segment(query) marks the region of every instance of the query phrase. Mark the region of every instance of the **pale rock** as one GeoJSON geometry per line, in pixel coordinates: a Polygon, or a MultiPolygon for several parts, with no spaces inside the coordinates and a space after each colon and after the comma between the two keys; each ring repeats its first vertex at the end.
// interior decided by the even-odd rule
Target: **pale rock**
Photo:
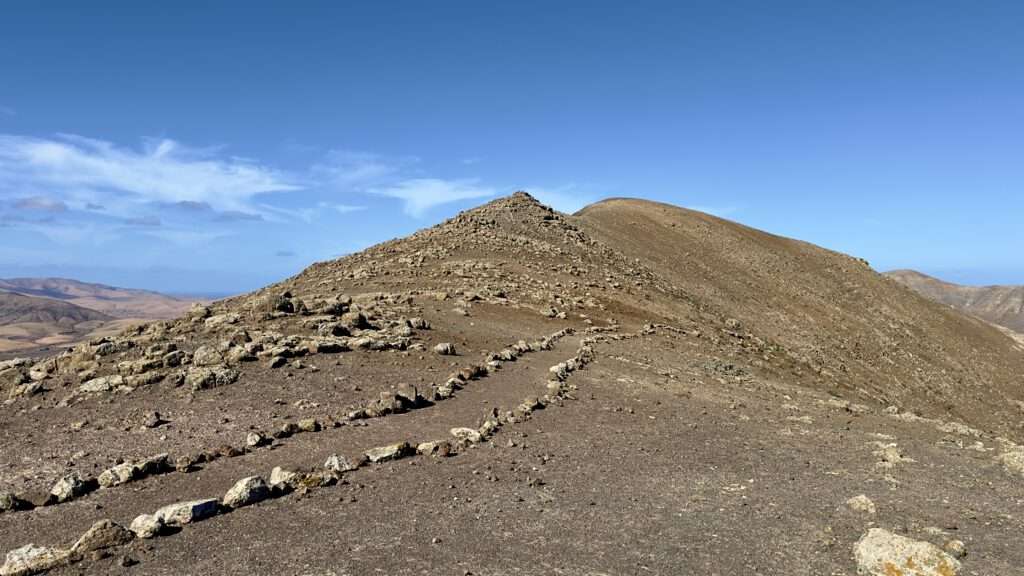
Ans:
{"type": "Polygon", "coordinates": [[[61,478],[51,489],[51,495],[59,502],[64,502],[76,498],[89,492],[91,487],[89,482],[84,480],[76,474],[72,473],[61,478]]]}
{"type": "Polygon", "coordinates": [[[222,505],[232,508],[237,508],[250,505],[266,499],[270,496],[270,488],[261,476],[250,476],[237,481],[233,487],[226,493],[222,501],[222,505]]]}
{"type": "Polygon", "coordinates": [[[26,576],[46,571],[67,559],[70,554],[70,551],[48,547],[39,547],[29,544],[7,553],[4,564],[0,568],[0,576],[26,576]]]}
{"type": "Polygon", "coordinates": [[[324,465],[326,469],[336,472],[347,472],[357,469],[348,459],[341,455],[334,454],[327,459],[324,465]]]}
{"type": "Polygon", "coordinates": [[[163,523],[169,526],[180,526],[205,519],[216,515],[219,511],[219,499],[203,499],[176,503],[165,506],[157,510],[154,515],[163,523]]]}
{"type": "Polygon", "coordinates": [[[411,446],[406,441],[398,443],[371,449],[365,452],[366,458],[373,463],[377,463],[400,459],[414,452],[411,446]]]}
{"type": "Polygon", "coordinates": [[[960,562],[933,544],[904,537],[880,528],[872,528],[855,544],[854,552],[859,574],[866,576],[956,576],[961,568],[960,562]]]}
{"type": "Polygon", "coordinates": [[[852,510],[869,514],[876,514],[876,507],[873,501],[864,494],[852,497],[846,501],[846,505],[852,510]]]}
{"type": "Polygon", "coordinates": [[[164,521],[155,515],[143,514],[136,517],[130,524],[130,529],[137,537],[145,539],[152,538],[158,535],[162,530],[164,526],[164,521]]]}
{"type": "Polygon", "coordinates": [[[482,441],[482,437],[479,431],[471,428],[463,427],[458,427],[450,429],[450,434],[460,441],[467,444],[475,444],[482,441]]]}
{"type": "Polygon", "coordinates": [[[80,537],[72,547],[72,553],[81,554],[96,550],[118,546],[128,543],[134,538],[134,534],[120,525],[110,520],[101,520],[94,523],[87,532],[80,537]]]}

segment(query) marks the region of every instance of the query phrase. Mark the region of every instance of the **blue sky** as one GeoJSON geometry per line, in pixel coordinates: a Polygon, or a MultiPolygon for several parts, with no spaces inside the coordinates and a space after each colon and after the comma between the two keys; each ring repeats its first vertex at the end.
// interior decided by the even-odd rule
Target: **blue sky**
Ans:
{"type": "Polygon", "coordinates": [[[7,2],[0,13],[0,276],[54,275],[179,292],[231,292],[252,289],[327,259],[424,227],[489,198],[523,188],[567,212],[605,196],[635,196],[688,206],[866,258],[878,269],[911,267],[970,283],[1024,283],[1024,45],[1018,32],[1024,9],[1020,2],[874,1],[539,2],[399,1],[391,2],[7,2]]]}

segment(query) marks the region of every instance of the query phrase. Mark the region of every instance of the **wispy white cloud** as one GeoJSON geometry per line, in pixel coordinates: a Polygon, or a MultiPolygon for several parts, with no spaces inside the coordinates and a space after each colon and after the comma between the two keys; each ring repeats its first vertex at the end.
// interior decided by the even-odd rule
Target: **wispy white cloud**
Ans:
{"type": "Polygon", "coordinates": [[[388,187],[372,188],[367,191],[373,194],[400,199],[404,202],[404,211],[411,216],[420,217],[428,210],[436,206],[461,200],[488,197],[493,196],[497,193],[495,189],[481,185],[477,179],[457,180],[448,180],[429,178],[418,178],[400,181],[388,187]]]}
{"type": "Polygon", "coordinates": [[[224,156],[219,149],[193,149],[168,139],[148,141],[140,150],[119,147],[109,142],[70,135],[47,139],[12,135],[0,135],[0,195],[15,190],[43,190],[70,204],[102,204],[115,207],[129,204],[194,202],[207,204],[217,210],[252,212],[252,199],[263,194],[294,191],[303,188],[292,177],[272,168],[244,159],[224,156]]]}
{"type": "Polygon", "coordinates": [[[66,204],[62,201],[42,196],[33,196],[16,200],[13,204],[14,208],[20,210],[42,211],[49,212],[65,212],[68,208],[66,204]]]}

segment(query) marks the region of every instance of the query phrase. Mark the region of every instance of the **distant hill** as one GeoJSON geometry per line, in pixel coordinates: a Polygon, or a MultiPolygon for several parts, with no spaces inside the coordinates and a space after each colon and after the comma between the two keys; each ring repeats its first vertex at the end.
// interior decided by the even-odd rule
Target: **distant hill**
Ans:
{"type": "Polygon", "coordinates": [[[117,333],[127,326],[146,320],[174,318],[184,313],[191,305],[190,301],[143,290],[126,289],[59,278],[15,278],[0,280],[0,353],[31,350],[47,346],[65,345],[89,338],[117,333]]]}
{"type": "Polygon", "coordinates": [[[895,270],[885,274],[928,298],[1020,333],[1024,333],[1024,286],[967,286],[946,282],[913,270],[895,270]]]}
{"type": "Polygon", "coordinates": [[[67,302],[57,301],[51,299],[34,297],[14,293],[0,292],[0,325],[5,325],[17,323],[53,323],[63,325],[72,325],[84,322],[95,321],[105,321],[113,318],[109,315],[67,302]]]}
{"type": "Polygon", "coordinates": [[[169,319],[179,316],[189,308],[191,301],[177,298],[151,291],[121,288],[61,278],[14,278],[0,280],[0,290],[26,295],[63,301],[119,318],[169,319]]]}

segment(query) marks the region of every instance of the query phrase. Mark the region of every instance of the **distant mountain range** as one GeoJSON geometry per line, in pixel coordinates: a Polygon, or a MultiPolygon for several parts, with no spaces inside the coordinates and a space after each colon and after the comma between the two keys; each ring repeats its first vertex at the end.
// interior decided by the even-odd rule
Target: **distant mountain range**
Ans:
{"type": "Polygon", "coordinates": [[[913,270],[894,270],[885,274],[926,297],[1019,333],[1024,333],[1024,286],[967,286],[946,282],[913,270]]]}
{"type": "Polygon", "coordinates": [[[185,312],[192,301],[143,290],[126,289],[59,278],[15,278],[0,280],[0,353],[27,350],[48,346],[69,344],[84,339],[117,332],[134,323],[145,320],[174,318],[185,312]]]}

